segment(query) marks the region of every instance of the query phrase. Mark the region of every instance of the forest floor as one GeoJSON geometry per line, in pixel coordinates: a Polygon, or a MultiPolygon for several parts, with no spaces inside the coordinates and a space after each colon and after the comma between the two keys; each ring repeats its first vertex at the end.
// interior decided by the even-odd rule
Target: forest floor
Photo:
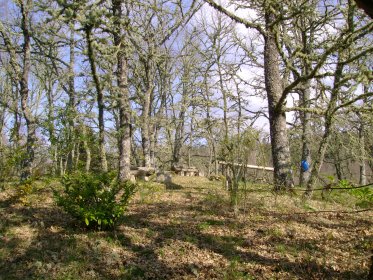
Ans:
{"type": "Polygon", "coordinates": [[[241,198],[240,211],[237,216],[230,210],[228,197],[220,182],[214,182],[198,177],[175,177],[171,186],[154,183],[143,184],[129,206],[123,221],[114,232],[96,231],[87,231],[55,205],[51,188],[58,188],[58,182],[39,182],[30,194],[20,196],[11,185],[0,191],[0,280],[17,279],[366,279],[368,274],[370,249],[373,242],[373,220],[371,211],[355,213],[354,199],[347,194],[324,201],[315,199],[304,202],[299,195],[275,195],[269,192],[248,192],[241,198]],[[314,212],[319,210],[336,212],[314,212]]]}

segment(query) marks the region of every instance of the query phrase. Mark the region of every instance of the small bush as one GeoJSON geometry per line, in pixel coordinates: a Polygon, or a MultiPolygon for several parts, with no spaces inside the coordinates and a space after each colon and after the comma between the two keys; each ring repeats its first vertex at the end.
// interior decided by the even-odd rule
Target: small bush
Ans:
{"type": "Polygon", "coordinates": [[[352,189],[348,192],[358,199],[358,201],[356,204],[356,206],[363,208],[368,208],[372,206],[373,204],[373,193],[372,188],[368,187],[364,187],[366,188],[362,188],[352,189]]]}
{"type": "Polygon", "coordinates": [[[29,195],[33,193],[34,189],[33,185],[32,180],[29,179],[21,184],[17,187],[17,193],[20,197],[29,195]]]}
{"type": "Polygon", "coordinates": [[[119,183],[116,179],[115,174],[111,173],[88,174],[84,173],[77,173],[70,175],[65,175],[62,179],[62,184],[65,188],[63,194],[55,193],[55,197],[58,205],[63,207],[65,211],[78,219],[89,228],[108,229],[114,228],[117,220],[123,215],[130,198],[135,193],[136,185],[128,181],[124,183],[119,183]]]}
{"type": "Polygon", "coordinates": [[[29,180],[24,181],[20,184],[16,186],[16,191],[18,198],[19,202],[20,202],[24,205],[29,205],[31,201],[30,200],[30,195],[32,195],[35,191],[34,181],[31,179],[27,179],[29,180]]]}

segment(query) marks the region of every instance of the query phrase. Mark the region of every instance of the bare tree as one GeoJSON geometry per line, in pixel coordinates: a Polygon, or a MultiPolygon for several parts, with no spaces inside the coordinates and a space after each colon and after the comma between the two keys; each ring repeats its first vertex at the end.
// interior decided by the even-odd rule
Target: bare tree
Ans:
{"type": "Polygon", "coordinates": [[[10,57],[10,62],[14,76],[19,85],[21,106],[23,116],[26,122],[27,129],[26,152],[22,164],[22,168],[20,178],[22,182],[30,178],[32,174],[33,163],[35,156],[35,145],[37,141],[36,134],[36,120],[29,106],[29,79],[31,64],[31,48],[30,19],[30,14],[32,6],[32,0],[27,0],[25,1],[19,1],[21,17],[21,28],[23,40],[21,56],[22,58],[22,63],[18,63],[16,48],[18,47],[14,46],[8,34],[6,34],[5,29],[2,23],[0,23],[0,31],[10,57]]]}
{"type": "Polygon", "coordinates": [[[106,158],[105,141],[105,136],[104,113],[104,102],[103,98],[104,98],[102,87],[97,71],[96,66],[96,61],[93,46],[93,40],[92,35],[93,23],[86,23],[84,29],[86,37],[88,52],[88,57],[90,64],[91,72],[96,90],[97,96],[98,116],[99,138],[99,155],[101,166],[102,171],[107,172],[108,170],[107,162],[106,158]]]}
{"type": "Polygon", "coordinates": [[[264,18],[262,24],[245,20],[237,16],[233,13],[211,0],[205,0],[214,8],[223,13],[238,23],[244,24],[247,28],[256,30],[264,39],[265,44],[263,53],[264,63],[265,87],[267,92],[270,129],[273,162],[275,171],[274,181],[275,189],[278,190],[285,188],[291,188],[293,184],[293,180],[291,170],[290,152],[286,124],[286,118],[284,108],[284,102],[287,95],[283,90],[281,81],[279,59],[280,56],[276,40],[277,28],[280,21],[280,16],[275,14],[274,11],[279,8],[276,2],[265,2],[255,7],[262,13],[264,18]]]}
{"type": "Polygon", "coordinates": [[[128,73],[128,61],[129,57],[128,39],[126,34],[129,27],[129,10],[123,8],[124,2],[121,0],[112,0],[113,22],[113,28],[112,32],[114,40],[114,45],[117,49],[116,59],[117,59],[116,71],[117,85],[117,93],[119,116],[119,138],[118,142],[119,146],[119,172],[118,177],[120,181],[124,181],[130,179],[130,169],[131,147],[131,114],[132,110],[130,105],[129,96],[128,73]]]}

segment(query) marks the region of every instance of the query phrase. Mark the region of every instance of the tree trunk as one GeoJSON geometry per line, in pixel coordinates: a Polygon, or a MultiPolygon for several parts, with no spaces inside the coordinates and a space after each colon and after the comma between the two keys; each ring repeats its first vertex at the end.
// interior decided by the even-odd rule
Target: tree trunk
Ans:
{"type": "Polygon", "coordinates": [[[86,158],[85,171],[88,173],[90,171],[91,159],[91,152],[90,148],[88,144],[87,137],[86,125],[83,123],[82,122],[82,126],[83,142],[83,146],[86,154],[86,158]]]}
{"type": "Polygon", "coordinates": [[[178,118],[176,127],[175,132],[175,136],[173,154],[172,162],[172,166],[175,167],[180,165],[181,157],[181,150],[183,142],[184,134],[184,120],[185,112],[182,110],[179,114],[179,118],[178,118]]]}
{"type": "Polygon", "coordinates": [[[118,166],[119,168],[118,179],[122,182],[130,179],[130,168],[131,146],[131,110],[129,98],[128,79],[127,51],[126,42],[124,37],[125,27],[127,27],[122,25],[124,14],[122,10],[122,0],[113,0],[112,4],[114,19],[114,28],[113,32],[114,38],[114,44],[117,48],[117,52],[116,56],[117,62],[116,76],[117,80],[118,92],[119,120],[119,162],[118,166]]]}
{"type": "Polygon", "coordinates": [[[139,158],[139,154],[137,150],[137,148],[135,142],[136,142],[134,138],[134,135],[133,138],[131,142],[131,154],[133,155],[133,159],[136,166],[140,166],[141,162],[141,159],[139,158]]]}
{"type": "Polygon", "coordinates": [[[305,194],[306,197],[310,197],[312,195],[313,189],[317,179],[325,156],[326,150],[328,146],[331,133],[331,129],[332,123],[331,116],[326,118],[327,119],[325,123],[325,128],[323,136],[321,141],[319,147],[317,154],[314,160],[313,167],[312,165],[310,171],[311,175],[307,186],[307,191],[305,194]]]}
{"type": "Polygon", "coordinates": [[[223,84],[223,77],[220,62],[220,55],[217,61],[218,70],[219,80],[219,84],[220,90],[222,94],[223,100],[223,113],[224,133],[224,144],[227,145],[229,140],[228,133],[229,129],[228,124],[228,115],[227,117],[228,111],[228,100],[227,96],[226,91],[223,84]]]}
{"type": "Polygon", "coordinates": [[[74,170],[78,170],[79,166],[80,156],[80,151],[81,145],[80,140],[77,144],[76,142],[75,153],[75,155],[74,170]]]}
{"type": "Polygon", "coordinates": [[[154,37],[150,37],[148,43],[149,50],[145,55],[141,56],[140,60],[143,64],[145,73],[143,78],[144,88],[144,93],[142,103],[142,116],[141,114],[142,121],[141,128],[142,144],[144,160],[143,161],[143,166],[148,167],[152,166],[151,151],[151,121],[151,117],[153,98],[153,93],[155,85],[155,77],[156,71],[154,58],[155,52],[154,42],[153,44],[154,37]]]}
{"type": "Polygon", "coordinates": [[[293,186],[293,180],[291,172],[291,168],[290,151],[286,123],[286,118],[285,113],[282,109],[285,104],[279,104],[279,101],[282,94],[282,87],[279,69],[279,53],[276,44],[275,33],[272,24],[275,20],[274,14],[267,10],[265,15],[266,23],[266,30],[264,56],[265,87],[267,92],[270,127],[270,133],[273,163],[274,167],[274,186],[275,190],[288,189],[293,186]]]}
{"type": "Polygon", "coordinates": [[[96,65],[93,47],[92,44],[92,26],[86,26],[85,31],[88,49],[88,56],[91,68],[91,72],[96,90],[97,96],[98,116],[99,138],[99,159],[101,166],[102,171],[107,172],[108,170],[106,155],[105,144],[105,137],[104,114],[104,103],[103,99],[104,97],[98,75],[96,69],[96,65]]]}
{"type": "MultiPolygon", "coordinates": [[[[193,143],[194,139],[193,137],[194,133],[194,122],[195,110],[195,106],[193,103],[192,107],[190,119],[189,139],[188,152],[188,167],[191,167],[192,155],[191,155],[193,147],[193,143]]],[[[191,98],[194,99],[194,95],[193,94],[191,98]]]]}
{"type": "Polygon", "coordinates": [[[52,172],[53,176],[57,176],[58,168],[58,149],[57,145],[55,145],[53,151],[53,167],[52,172]]]}
{"type": "Polygon", "coordinates": [[[213,134],[212,127],[211,114],[210,109],[211,103],[209,94],[208,77],[208,72],[206,71],[204,75],[204,86],[206,97],[206,118],[208,138],[210,139],[208,142],[210,147],[210,151],[209,172],[209,177],[212,173],[211,166],[214,161],[214,174],[217,176],[219,172],[218,162],[217,155],[215,140],[215,135],[213,134]]]}
{"type": "Polygon", "coordinates": [[[237,102],[238,107],[237,118],[237,134],[240,135],[241,133],[241,127],[243,123],[242,120],[242,99],[240,90],[239,85],[240,84],[236,83],[237,102]]]}
{"type": "Polygon", "coordinates": [[[325,156],[326,150],[328,146],[331,135],[333,122],[334,112],[337,105],[338,96],[339,94],[340,82],[342,75],[344,66],[341,57],[341,52],[338,55],[338,61],[334,75],[334,79],[333,88],[331,94],[331,98],[328,104],[325,116],[325,127],[323,136],[319,146],[318,152],[315,157],[314,162],[310,169],[311,175],[307,185],[307,190],[304,195],[309,198],[312,195],[313,189],[319,175],[320,170],[325,156]]]}
{"type": "Polygon", "coordinates": [[[207,174],[208,179],[211,176],[212,172],[212,157],[213,159],[212,155],[213,157],[212,148],[210,142],[211,141],[208,141],[209,155],[208,167],[207,174]]]}
{"type": "Polygon", "coordinates": [[[155,159],[155,154],[157,141],[156,140],[158,136],[158,130],[159,132],[157,125],[154,125],[152,131],[152,132],[150,136],[150,166],[155,167],[156,164],[155,159]]]}
{"type": "Polygon", "coordinates": [[[181,150],[183,142],[184,136],[185,116],[185,102],[186,96],[182,96],[182,107],[180,112],[179,113],[178,118],[176,121],[175,137],[174,141],[173,154],[172,163],[172,167],[175,167],[180,165],[181,157],[181,150]]]}
{"type": "Polygon", "coordinates": [[[22,182],[30,178],[32,174],[32,167],[34,159],[34,153],[36,140],[36,121],[28,105],[29,89],[28,90],[29,82],[29,75],[31,64],[30,57],[31,59],[31,38],[28,25],[29,21],[29,10],[31,6],[31,0],[27,0],[25,4],[22,0],[21,5],[22,21],[21,26],[23,34],[24,43],[23,44],[23,66],[22,73],[19,83],[20,81],[21,108],[26,122],[27,130],[26,154],[23,160],[22,165],[22,169],[20,178],[22,182]]]}
{"type": "MultiPolygon", "coordinates": [[[[312,137],[311,118],[311,113],[303,111],[305,112],[301,112],[302,130],[302,155],[301,159],[307,161],[310,166],[311,162],[311,141],[312,137]]],[[[304,89],[302,91],[302,107],[306,108],[310,108],[310,83],[309,81],[304,85],[304,89]]],[[[304,171],[301,167],[300,174],[300,186],[307,186],[310,176],[310,170],[304,171]]]]}
{"type": "MultiPolygon", "coordinates": [[[[184,69],[183,79],[183,90],[180,110],[178,116],[179,117],[175,120],[176,122],[175,134],[174,141],[173,154],[172,163],[172,167],[175,167],[180,165],[181,157],[181,151],[184,140],[185,126],[185,118],[187,107],[187,101],[188,97],[186,81],[187,82],[190,80],[189,73],[187,73],[188,69],[184,69]]],[[[184,65],[184,67],[190,67],[185,65],[184,65]]]]}
{"type": "Polygon", "coordinates": [[[141,129],[142,143],[143,153],[144,157],[143,166],[148,167],[152,166],[151,165],[151,160],[150,133],[150,125],[149,123],[150,119],[150,115],[151,97],[153,89],[153,86],[152,86],[148,84],[149,89],[145,92],[143,108],[142,113],[142,120],[141,129]]]}
{"type": "Polygon", "coordinates": [[[74,24],[73,21],[70,25],[70,38],[69,42],[70,54],[70,58],[68,70],[69,71],[68,86],[68,90],[69,100],[67,113],[68,123],[68,142],[67,144],[68,148],[68,152],[67,163],[66,168],[67,172],[71,172],[73,169],[75,154],[75,143],[76,139],[75,134],[75,126],[76,110],[75,87],[75,75],[74,71],[75,63],[75,44],[76,44],[74,36],[75,36],[74,24]]]}
{"type": "Polygon", "coordinates": [[[49,136],[49,140],[51,145],[50,149],[52,157],[53,162],[52,166],[52,175],[56,176],[58,168],[57,157],[57,139],[55,133],[54,116],[54,112],[53,87],[53,83],[49,80],[47,83],[46,87],[48,104],[47,127],[48,132],[49,136]]]}
{"type": "Polygon", "coordinates": [[[171,90],[170,74],[163,70],[165,69],[159,67],[158,69],[160,73],[160,78],[159,76],[161,82],[159,86],[160,103],[158,111],[154,113],[154,122],[152,126],[150,141],[150,150],[151,164],[154,168],[156,165],[156,153],[158,141],[158,136],[161,128],[163,124],[163,120],[165,116],[166,105],[167,99],[167,93],[171,93],[172,89],[171,90]]]}
{"type": "Polygon", "coordinates": [[[1,108],[0,106],[0,152],[3,146],[3,129],[5,117],[5,108],[1,108]]]}
{"type": "Polygon", "coordinates": [[[59,164],[60,170],[60,176],[63,176],[65,173],[64,163],[63,158],[64,157],[60,156],[59,164]]]}
{"type": "Polygon", "coordinates": [[[359,139],[360,157],[360,161],[359,172],[360,170],[359,177],[359,184],[361,185],[365,185],[367,184],[366,175],[366,164],[365,160],[366,156],[365,147],[365,134],[364,136],[365,130],[364,121],[362,116],[360,115],[359,114],[360,123],[358,132],[359,134],[359,139]]]}
{"type": "Polygon", "coordinates": [[[19,147],[20,143],[20,116],[18,102],[19,97],[18,94],[18,89],[17,87],[14,93],[15,94],[15,98],[13,106],[14,113],[13,114],[14,122],[13,126],[11,130],[10,137],[10,142],[12,142],[14,147],[19,147]]]}
{"type": "MultiPolygon", "coordinates": [[[[300,35],[299,40],[303,47],[303,52],[308,56],[302,59],[302,76],[308,76],[312,70],[312,62],[308,58],[314,50],[314,42],[315,32],[313,28],[308,28],[313,19],[307,16],[300,18],[301,24],[300,35]]],[[[301,160],[305,160],[310,166],[312,162],[311,147],[312,132],[311,121],[312,116],[311,113],[306,111],[300,112],[300,117],[302,125],[302,153],[301,160]]],[[[311,108],[311,80],[307,79],[303,84],[300,92],[301,106],[306,109],[311,108]]],[[[300,186],[307,186],[308,182],[310,178],[310,170],[304,170],[301,167],[300,172],[300,179],[299,177],[300,186]]],[[[317,9],[316,3],[310,3],[313,12],[317,9]]],[[[297,76],[297,73],[294,73],[294,76],[297,76]]],[[[309,13],[311,17],[313,13],[309,13]]],[[[295,27],[297,22],[294,22],[295,27]]]]}
{"type": "Polygon", "coordinates": [[[338,158],[334,164],[335,169],[337,177],[337,179],[340,180],[338,181],[343,180],[343,173],[342,166],[339,160],[338,158]]]}

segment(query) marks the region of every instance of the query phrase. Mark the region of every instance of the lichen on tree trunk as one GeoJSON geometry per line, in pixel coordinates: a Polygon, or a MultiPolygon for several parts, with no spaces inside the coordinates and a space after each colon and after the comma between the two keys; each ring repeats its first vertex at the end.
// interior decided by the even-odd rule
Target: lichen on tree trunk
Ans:
{"type": "Polygon", "coordinates": [[[284,104],[279,104],[282,93],[281,78],[279,70],[279,53],[276,45],[276,41],[272,23],[275,21],[275,16],[270,12],[268,7],[265,14],[266,24],[266,29],[265,42],[264,57],[265,87],[267,92],[270,127],[270,133],[272,152],[272,157],[274,168],[274,186],[275,190],[288,189],[292,187],[293,181],[291,170],[290,151],[286,123],[286,116],[283,110],[284,104]]]}
{"type": "Polygon", "coordinates": [[[128,50],[126,47],[125,33],[126,27],[123,22],[123,18],[125,15],[122,10],[122,0],[113,0],[112,4],[114,20],[114,28],[113,32],[114,38],[114,44],[117,48],[116,58],[117,62],[116,76],[117,80],[117,92],[119,115],[119,125],[118,129],[119,134],[118,145],[119,146],[118,179],[123,182],[130,179],[130,168],[131,146],[131,110],[129,98],[128,79],[128,50]]]}

